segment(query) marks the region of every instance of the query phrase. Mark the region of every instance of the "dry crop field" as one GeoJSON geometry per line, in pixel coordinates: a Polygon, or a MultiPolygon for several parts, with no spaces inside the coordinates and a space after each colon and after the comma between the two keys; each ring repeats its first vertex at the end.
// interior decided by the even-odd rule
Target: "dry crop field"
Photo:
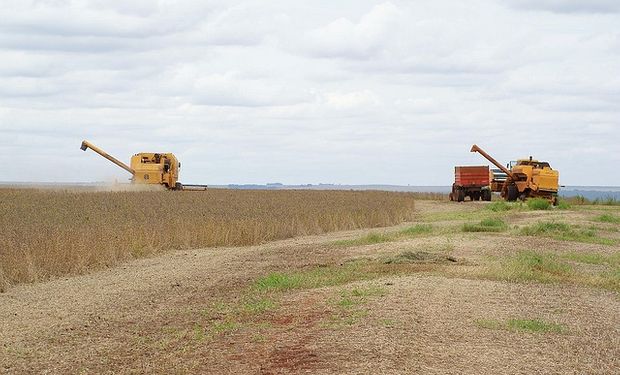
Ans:
{"type": "MultiPolygon", "coordinates": [[[[304,217],[306,204],[316,212],[348,212],[346,220],[328,220],[299,235],[285,231],[286,239],[268,242],[271,238],[252,237],[254,245],[190,248],[194,245],[182,243],[183,250],[170,251],[78,276],[56,278],[45,282],[15,285],[0,295],[0,373],[63,373],[364,374],[569,374],[615,374],[620,366],[620,206],[585,205],[551,208],[537,201],[530,204],[491,202],[454,203],[443,200],[416,200],[414,208],[410,195],[342,192],[284,193],[291,200],[281,215],[294,215],[296,202],[303,200],[298,217],[304,217]]],[[[277,192],[212,192],[221,199],[261,196],[263,208],[278,206],[277,192]]],[[[187,199],[173,193],[154,198],[187,199]]],[[[75,199],[94,200],[96,195],[78,195],[75,199]]],[[[137,207],[127,201],[124,207],[137,207]]]]}
{"type": "Polygon", "coordinates": [[[0,189],[0,226],[4,232],[0,252],[0,291],[10,284],[45,280],[53,276],[81,273],[92,269],[112,266],[122,261],[169,250],[219,246],[251,245],[295,236],[324,233],[332,231],[393,225],[413,218],[414,201],[411,194],[382,192],[318,191],[267,191],[211,190],[200,192],[177,192],[159,191],[137,192],[93,192],[16,189],[0,189]]]}

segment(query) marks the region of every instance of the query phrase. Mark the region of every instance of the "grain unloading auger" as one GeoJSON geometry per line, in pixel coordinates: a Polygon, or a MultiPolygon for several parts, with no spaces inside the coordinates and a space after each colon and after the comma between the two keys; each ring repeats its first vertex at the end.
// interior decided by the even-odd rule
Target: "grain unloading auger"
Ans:
{"type": "Polygon", "coordinates": [[[89,148],[103,157],[109,160],[118,166],[129,172],[132,176],[131,180],[132,184],[155,185],[160,185],[170,190],[202,190],[206,189],[207,185],[183,185],[178,181],[181,164],[173,153],[139,153],[132,156],[129,166],[115,158],[96,146],[85,140],[84,139],[80,147],[84,152],[89,148]]]}
{"type": "Polygon", "coordinates": [[[524,200],[531,197],[537,197],[548,199],[552,204],[557,205],[557,195],[559,188],[559,172],[551,168],[548,162],[543,162],[532,159],[521,159],[511,166],[510,170],[497,161],[474,143],[470,151],[479,153],[508,176],[502,184],[492,183],[491,184],[495,191],[499,191],[504,199],[508,201],[514,201],[518,199],[524,200]]]}

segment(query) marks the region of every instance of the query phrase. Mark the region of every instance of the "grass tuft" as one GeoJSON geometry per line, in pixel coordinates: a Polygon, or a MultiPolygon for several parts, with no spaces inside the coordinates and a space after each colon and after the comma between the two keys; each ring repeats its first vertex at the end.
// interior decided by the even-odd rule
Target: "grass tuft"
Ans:
{"type": "Polygon", "coordinates": [[[567,233],[571,231],[570,225],[560,222],[538,222],[536,224],[522,228],[521,233],[527,235],[532,236],[553,233],[567,233]]]}
{"type": "Polygon", "coordinates": [[[502,219],[496,218],[487,218],[482,220],[478,224],[468,223],[464,224],[462,228],[463,232],[499,232],[507,229],[507,225],[502,219]]]}
{"type": "Polygon", "coordinates": [[[572,208],[571,204],[564,199],[559,199],[558,197],[559,200],[557,204],[556,208],[560,210],[568,210],[572,208]]]}
{"type": "Polygon", "coordinates": [[[385,234],[377,233],[370,233],[361,239],[362,244],[376,244],[385,242],[389,242],[393,240],[393,237],[389,235],[385,234]]]}
{"type": "Polygon", "coordinates": [[[551,205],[551,204],[548,200],[541,198],[531,198],[533,199],[528,199],[526,203],[527,203],[528,208],[532,210],[546,210],[550,209],[551,205]]]}
{"type": "Polygon", "coordinates": [[[486,208],[494,212],[503,212],[507,211],[512,210],[515,206],[508,203],[504,201],[496,201],[487,205],[486,208]]]}
{"type": "Polygon", "coordinates": [[[433,229],[432,225],[428,224],[419,224],[414,226],[406,228],[401,231],[400,230],[400,234],[410,236],[414,236],[418,235],[431,233],[433,229]]]}

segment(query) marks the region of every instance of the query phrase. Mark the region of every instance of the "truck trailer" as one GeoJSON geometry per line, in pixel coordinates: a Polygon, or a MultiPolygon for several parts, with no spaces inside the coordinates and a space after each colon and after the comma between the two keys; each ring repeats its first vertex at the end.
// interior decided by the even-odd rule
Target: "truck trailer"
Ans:
{"type": "Polygon", "coordinates": [[[449,196],[451,201],[461,202],[465,200],[465,197],[469,197],[471,201],[476,201],[480,200],[489,201],[491,200],[490,176],[489,166],[455,166],[455,182],[453,183],[451,192],[449,196]]]}

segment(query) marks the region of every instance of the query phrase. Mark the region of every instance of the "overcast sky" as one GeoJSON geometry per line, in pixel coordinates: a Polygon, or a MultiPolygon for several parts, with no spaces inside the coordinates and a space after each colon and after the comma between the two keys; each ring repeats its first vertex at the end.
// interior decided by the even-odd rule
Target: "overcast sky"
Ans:
{"type": "Polygon", "coordinates": [[[308,183],[446,185],[452,183],[454,165],[486,164],[479,155],[468,152],[474,142],[503,162],[529,156],[550,161],[566,185],[620,185],[620,0],[529,0],[419,1],[315,0],[197,1],[139,0],[45,1],[3,0],[0,9],[0,156],[3,181],[80,181],[125,180],[129,174],[90,151],[79,151],[81,139],[87,139],[127,163],[132,154],[144,151],[174,152],[182,162],[181,180],[185,183],[308,183]]]}

